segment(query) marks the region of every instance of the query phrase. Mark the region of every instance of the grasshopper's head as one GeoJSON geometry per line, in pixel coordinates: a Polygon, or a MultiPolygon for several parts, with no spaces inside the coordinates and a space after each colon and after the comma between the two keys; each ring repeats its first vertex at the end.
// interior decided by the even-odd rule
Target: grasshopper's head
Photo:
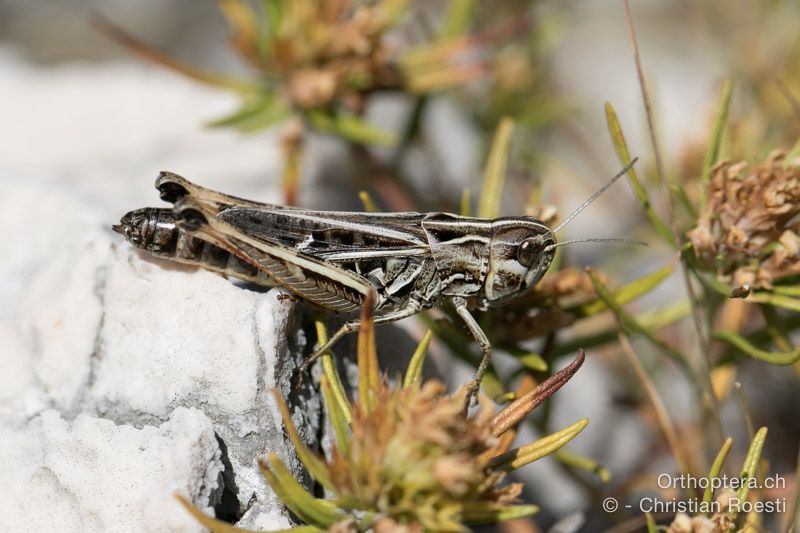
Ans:
{"type": "Polygon", "coordinates": [[[112,229],[124,236],[127,241],[138,248],[146,250],[156,255],[169,253],[173,250],[177,236],[177,230],[175,222],[175,217],[171,209],[159,208],[143,208],[128,212],[122,217],[118,225],[113,225],[112,229]]]}
{"type": "Polygon", "coordinates": [[[638,159],[634,159],[584,202],[553,230],[540,221],[531,217],[507,218],[496,219],[492,225],[492,235],[490,245],[490,262],[484,285],[484,294],[488,303],[492,305],[502,304],[531,289],[541,278],[549,267],[559,246],[580,242],[609,242],[629,244],[647,244],[641,241],[597,238],[579,239],[556,243],[555,233],[563,228],[614,183],[631,169],[638,159]]]}
{"type": "Polygon", "coordinates": [[[554,257],[556,240],[552,231],[542,222],[531,217],[497,218],[492,225],[489,265],[484,288],[484,294],[489,305],[500,305],[528,291],[540,280],[549,267],[554,257]]]}

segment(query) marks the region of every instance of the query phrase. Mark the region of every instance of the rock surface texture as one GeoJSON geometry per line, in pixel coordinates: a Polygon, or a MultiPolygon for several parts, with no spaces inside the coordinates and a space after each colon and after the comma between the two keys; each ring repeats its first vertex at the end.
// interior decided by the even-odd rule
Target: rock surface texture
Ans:
{"type": "MultiPolygon", "coordinates": [[[[66,69],[47,78],[48,89],[42,89],[39,71],[1,53],[0,61],[17,75],[0,83],[0,113],[14,117],[10,96],[49,91],[66,96],[60,101],[41,100],[44,116],[76,150],[48,152],[46,140],[57,135],[48,129],[39,140],[35,125],[20,121],[15,135],[4,129],[0,160],[0,385],[0,484],[9,489],[0,502],[0,531],[201,531],[199,524],[171,496],[180,491],[208,513],[231,519],[246,513],[243,525],[277,530],[291,523],[258,472],[257,457],[276,451],[297,474],[300,468],[287,441],[270,390],[274,388],[291,401],[297,398],[291,387],[295,362],[306,345],[295,305],[276,292],[243,287],[209,272],[156,260],[133,248],[109,229],[126,210],[160,203],[151,183],[160,169],[198,168],[196,157],[207,160],[212,170],[226,167],[207,150],[198,155],[197,148],[215,143],[221,159],[236,159],[234,175],[264,178],[264,139],[242,141],[234,135],[202,132],[197,109],[221,109],[220,96],[154,71],[140,72],[130,66],[66,69]],[[106,115],[113,94],[129,91],[152,99],[129,104],[141,114],[135,121],[128,109],[116,118],[106,115]],[[69,131],[64,126],[77,108],[84,127],[69,131]],[[134,148],[151,159],[132,166],[134,148]],[[114,140],[105,145],[96,135],[101,127],[114,140]],[[167,137],[172,144],[165,154],[157,144],[167,137]],[[183,94],[179,104],[166,95],[183,94]],[[153,95],[163,91],[164,101],[153,95]]],[[[295,420],[310,443],[316,438],[320,406],[305,398],[295,420]]],[[[250,181],[231,182],[225,190],[268,200],[250,181]]],[[[221,172],[216,179],[195,178],[209,186],[220,187],[221,172]]]]}

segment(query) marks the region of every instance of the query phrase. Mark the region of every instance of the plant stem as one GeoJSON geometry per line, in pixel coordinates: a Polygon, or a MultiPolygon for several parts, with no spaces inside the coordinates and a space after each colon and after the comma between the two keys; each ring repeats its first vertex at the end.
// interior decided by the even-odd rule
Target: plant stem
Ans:
{"type": "Polygon", "coordinates": [[[642,366],[631,345],[626,335],[620,330],[618,337],[622,349],[637,378],[642,385],[654,411],[657,423],[664,437],[681,472],[688,474],[695,474],[694,466],[681,443],[676,430],[670,418],[666,407],[650,377],[642,366]]]}
{"type": "MultiPolygon", "coordinates": [[[[704,407],[704,421],[710,421],[712,429],[711,441],[706,443],[708,449],[718,450],[722,443],[722,430],[718,403],[713,391],[711,378],[710,343],[703,327],[703,319],[697,296],[692,285],[689,273],[685,263],[681,260],[681,269],[686,289],[691,303],[693,320],[698,339],[700,354],[698,358],[701,375],[699,381],[704,390],[700,391],[701,400],[704,407]]],[[[681,239],[674,216],[672,200],[656,133],[651,103],[641,62],[640,54],[632,17],[629,0],[624,0],[624,7],[642,96],[646,113],[650,138],[656,164],[656,169],[664,198],[664,204],[667,221],[674,235],[676,242],[681,243],[681,239]]]]}

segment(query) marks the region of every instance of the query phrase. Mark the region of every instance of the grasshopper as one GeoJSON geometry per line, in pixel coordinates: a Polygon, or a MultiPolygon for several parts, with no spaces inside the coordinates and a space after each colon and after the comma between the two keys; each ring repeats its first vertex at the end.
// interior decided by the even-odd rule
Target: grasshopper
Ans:
{"type": "MultiPolygon", "coordinates": [[[[636,158],[567,217],[555,230],[533,217],[503,217],[491,220],[438,212],[368,213],[307,210],[255,202],[203,188],[173,173],[161,172],[155,184],[162,200],[173,204],[173,208],[144,208],[129,212],[113,228],[135,246],[163,258],[201,267],[266,287],[281,287],[304,300],[335,312],[353,312],[363,305],[372,290],[376,325],[397,321],[444,302],[451,303],[484,354],[469,388],[475,392],[490,361],[492,346],[470,311],[503,305],[529,291],[547,271],[559,246],[576,242],[610,242],[641,243],[623,239],[582,239],[557,243],[555,234],[631,168],[636,158]]],[[[309,357],[304,367],[329,349],[344,336],[359,329],[358,319],[347,322],[309,357]]]]}

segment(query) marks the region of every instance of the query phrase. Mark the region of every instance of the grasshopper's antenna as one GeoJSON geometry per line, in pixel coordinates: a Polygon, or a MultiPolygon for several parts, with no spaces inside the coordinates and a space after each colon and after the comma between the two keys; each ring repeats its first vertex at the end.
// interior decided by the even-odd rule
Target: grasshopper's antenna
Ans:
{"type": "Polygon", "coordinates": [[[544,248],[544,251],[547,252],[561,246],[569,244],[590,242],[595,243],[611,243],[616,244],[637,245],[650,246],[646,241],[620,238],[586,238],[584,239],[578,239],[561,242],[549,245],[544,248]]]}
{"type": "Polygon", "coordinates": [[[554,235],[564,227],[579,214],[598,197],[617,181],[621,177],[627,173],[635,164],[638,160],[638,157],[636,157],[621,170],[604,185],[599,190],[594,193],[576,209],[560,224],[553,230],[554,235]]]}

